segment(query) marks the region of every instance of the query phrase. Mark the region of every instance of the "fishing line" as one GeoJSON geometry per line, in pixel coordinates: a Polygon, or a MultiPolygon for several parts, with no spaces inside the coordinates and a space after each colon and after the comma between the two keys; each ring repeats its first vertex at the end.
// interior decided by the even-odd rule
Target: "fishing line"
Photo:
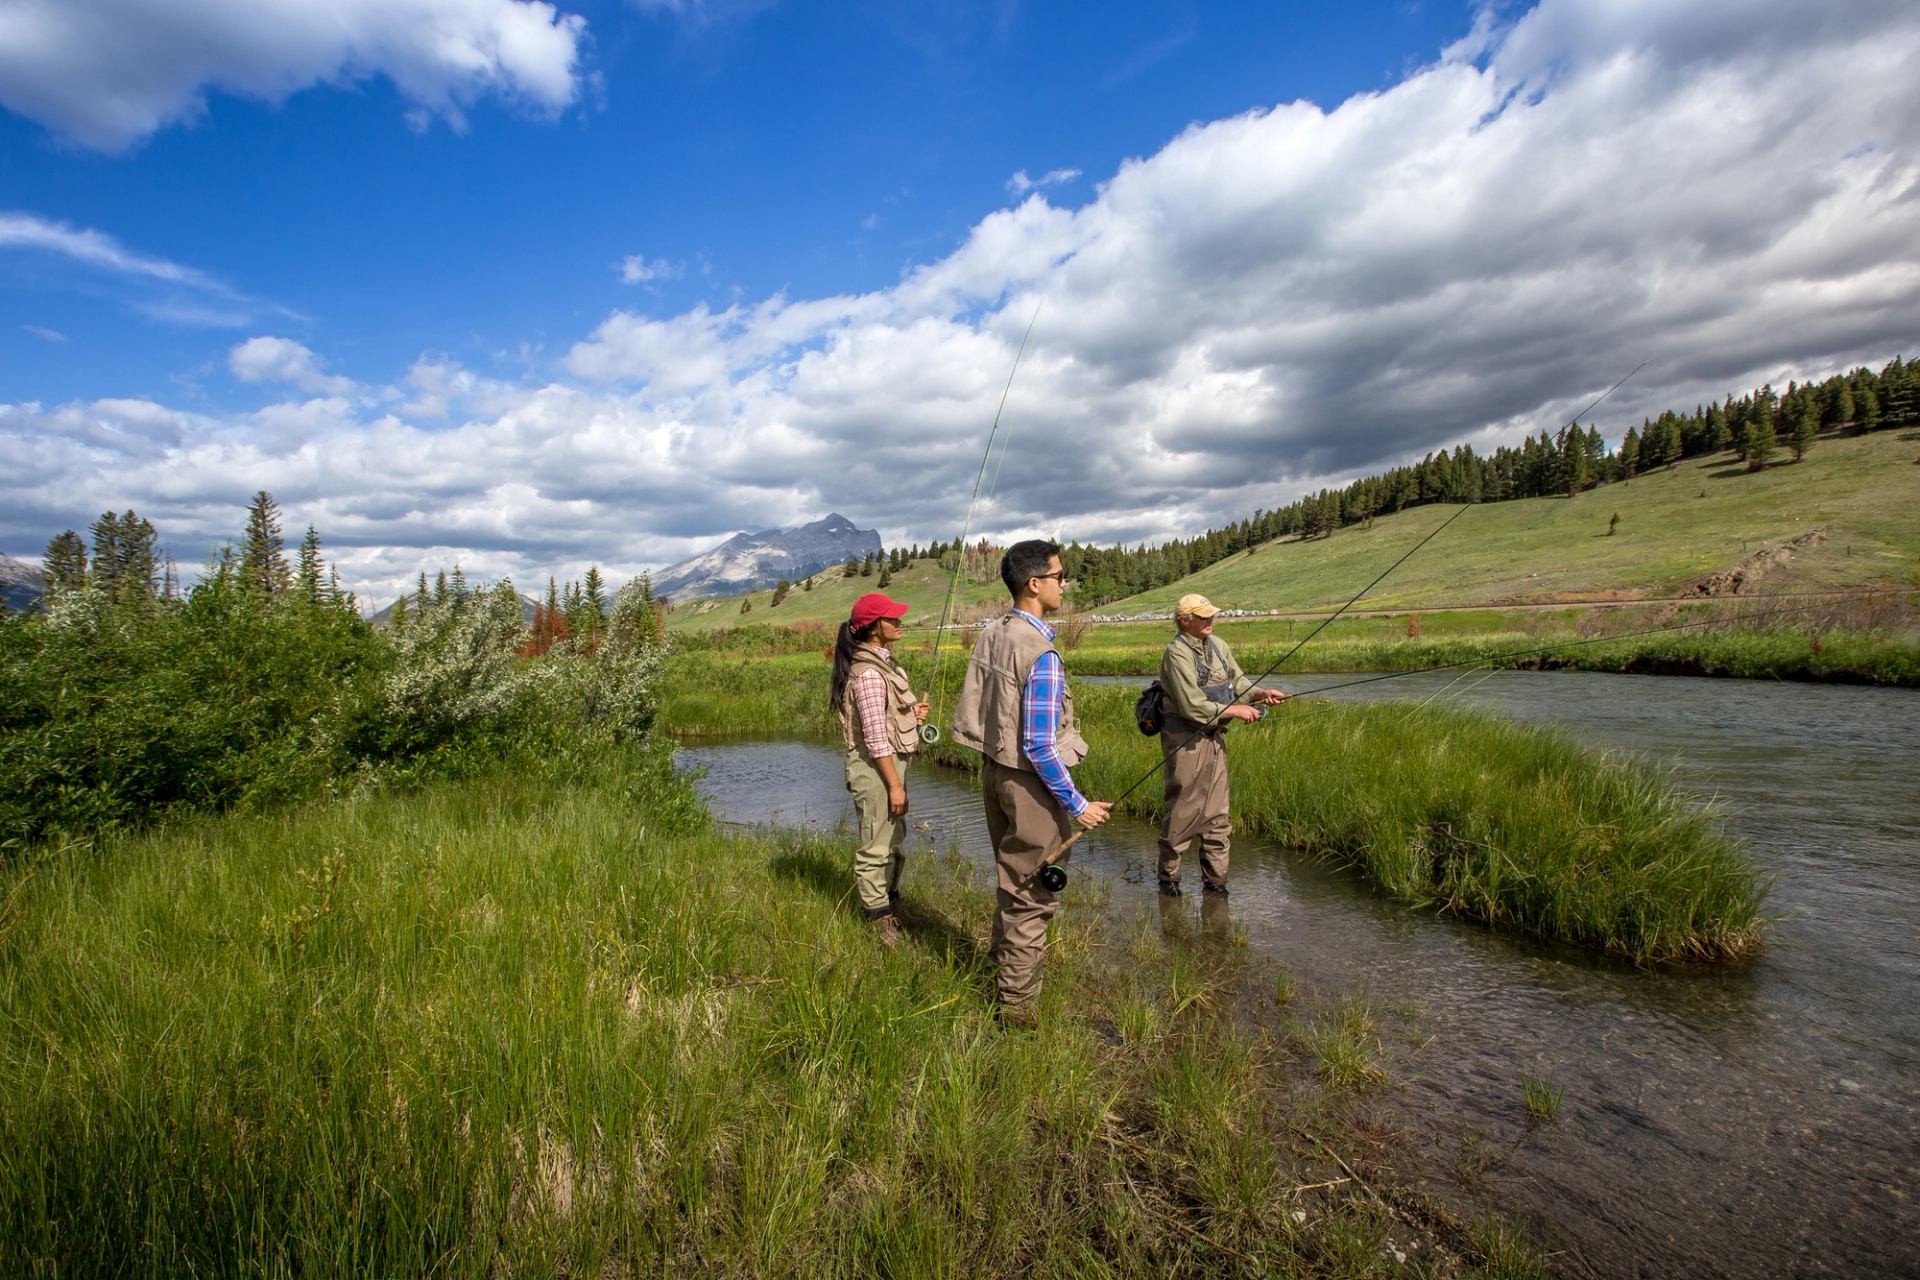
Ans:
{"type": "MultiPolygon", "coordinates": [[[[957,593],[957,582],[965,556],[972,523],[987,465],[992,458],[995,439],[999,433],[1002,417],[1012,384],[1040,310],[1037,304],[1017,351],[993,421],[959,539],[954,546],[954,562],[948,590],[934,640],[935,664],[934,695],[936,707],[945,699],[943,677],[945,653],[942,647],[943,635],[951,620],[957,593]]],[[[919,735],[924,744],[933,745],[941,739],[936,715],[920,726],[919,735]]],[[[995,481],[996,489],[999,472],[996,468],[995,481]]],[[[1004,463],[1004,448],[1000,459],[1004,463]]]]}
{"type": "MultiPolygon", "coordinates": [[[[1258,687],[1287,660],[1461,515],[1480,502],[1476,499],[1467,503],[1423,538],[1352,598],[1324,620],[1251,683],[1251,687],[1258,687]]],[[[1057,892],[1066,884],[1066,873],[1058,860],[1086,833],[1084,828],[1073,833],[1045,858],[1034,875],[1049,890],[1057,892]]],[[[1569,425],[1577,426],[1579,418],[1588,414],[1646,365],[1647,361],[1643,360],[1575,415],[1569,425]]],[[[1117,805],[1165,767],[1173,752],[1163,750],[1162,759],[1124,790],[1110,805],[1117,805]]],[[[1224,705],[1207,724],[1185,737],[1173,750],[1179,750],[1200,736],[1213,732],[1227,709],[1224,705]]]]}

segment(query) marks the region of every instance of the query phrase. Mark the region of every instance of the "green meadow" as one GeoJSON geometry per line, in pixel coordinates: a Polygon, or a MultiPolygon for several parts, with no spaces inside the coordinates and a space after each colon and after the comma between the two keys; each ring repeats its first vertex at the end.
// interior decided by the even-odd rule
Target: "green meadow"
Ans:
{"type": "MultiPolygon", "coordinates": [[[[1920,468],[1915,468],[1916,431],[1889,431],[1861,437],[1820,439],[1800,463],[1782,463],[1752,474],[1731,454],[1712,455],[1566,497],[1537,498],[1485,504],[1468,511],[1366,596],[1358,607],[1396,610],[1684,596],[1703,579],[1732,569],[1762,550],[1813,534],[1752,588],[1767,594],[1817,590],[1846,591],[1912,587],[1920,570],[1920,468]]],[[[1183,593],[1197,590],[1227,609],[1307,611],[1337,608],[1460,508],[1446,505],[1411,509],[1314,540],[1284,539],[1241,552],[1163,588],[1099,608],[1102,613],[1165,611],[1183,593]]]]}
{"type": "Polygon", "coordinates": [[[896,952],[880,951],[847,901],[845,838],[717,833],[661,753],[616,751],[590,766],[504,768],[485,777],[44,846],[9,864],[0,883],[0,1270],[10,1275],[859,1276],[1540,1276],[1544,1255],[1497,1216],[1463,1223],[1394,1188],[1363,1123],[1368,1090],[1388,1069],[1386,1016],[1357,995],[1304,993],[1251,959],[1236,936],[1198,937],[1109,911],[1090,885],[1055,924],[1040,1029],[1005,1033],[993,1021],[984,949],[993,890],[973,857],[918,858],[906,889],[919,921],[896,952]]]}

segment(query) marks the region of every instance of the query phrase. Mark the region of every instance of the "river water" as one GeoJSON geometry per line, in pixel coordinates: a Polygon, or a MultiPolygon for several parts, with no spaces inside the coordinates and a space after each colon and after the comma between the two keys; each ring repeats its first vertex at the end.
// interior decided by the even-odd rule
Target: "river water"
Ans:
{"type": "MultiPolygon", "coordinates": [[[[1644,971],[1385,902],[1353,877],[1261,840],[1236,839],[1228,911],[1256,949],[1286,965],[1306,991],[1364,987],[1383,1008],[1417,1007],[1407,1036],[1391,1036],[1395,1098],[1411,1137],[1402,1174],[1462,1209],[1488,1197],[1534,1221],[1567,1273],[1605,1276],[1920,1275],[1920,751],[1920,691],[1566,672],[1502,672],[1468,686],[1444,675],[1414,676],[1327,693],[1328,698],[1442,698],[1559,726],[1592,748],[1631,751],[1672,768],[1681,787],[1720,806],[1725,822],[1775,878],[1768,949],[1735,970],[1644,971]],[[1522,1074],[1550,1080],[1565,1090],[1557,1123],[1528,1123],[1522,1074]]],[[[851,814],[834,748],[786,740],[682,747],[717,816],[832,826],[851,814]]],[[[1075,873],[1111,875],[1117,909],[1148,904],[1198,920],[1203,903],[1153,894],[1154,831],[1118,819],[1075,847],[1075,873]]],[[[955,841],[988,860],[976,788],[962,775],[923,768],[910,781],[919,842],[943,848],[955,841]]],[[[1279,680],[1292,693],[1350,681],[1352,674],[1279,680]]],[[[1216,899],[1204,927],[1221,926],[1216,899]]]]}

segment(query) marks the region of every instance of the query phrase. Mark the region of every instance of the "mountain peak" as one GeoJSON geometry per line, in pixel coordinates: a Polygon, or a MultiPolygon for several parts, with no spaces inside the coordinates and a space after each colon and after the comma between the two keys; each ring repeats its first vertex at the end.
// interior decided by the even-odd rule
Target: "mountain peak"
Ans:
{"type": "Polygon", "coordinates": [[[834,512],[807,524],[736,535],[710,550],[664,569],[653,577],[655,592],[680,600],[741,593],[773,586],[781,577],[793,582],[851,558],[881,551],[881,542],[877,531],[860,529],[844,515],[834,512]]]}

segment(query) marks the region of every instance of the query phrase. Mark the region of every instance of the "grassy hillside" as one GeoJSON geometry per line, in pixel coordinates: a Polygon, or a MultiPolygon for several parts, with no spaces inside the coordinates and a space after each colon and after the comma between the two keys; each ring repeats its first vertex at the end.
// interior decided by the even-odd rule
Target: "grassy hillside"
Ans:
{"type": "MultiPolygon", "coordinates": [[[[1541,498],[1489,504],[1468,512],[1373,591],[1361,607],[1412,608],[1656,597],[1688,593],[1699,580],[1734,568],[1758,553],[1811,532],[1816,536],[1766,572],[1762,592],[1857,588],[1910,583],[1920,568],[1919,432],[1893,431],[1856,439],[1822,439],[1800,464],[1786,463],[1752,475],[1730,454],[1720,454],[1567,498],[1541,498]],[[1621,519],[1612,537],[1606,529],[1615,512],[1621,519]]],[[[1337,607],[1460,508],[1443,506],[1414,509],[1312,541],[1280,540],[1231,557],[1173,584],[1100,608],[1102,614],[1167,610],[1182,593],[1199,590],[1223,608],[1304,610],[1337,607]]]]}
{"type": "MultiPolygon", "coordinates": [[[[796,586],[778,608],[771,607],[772,590],[749,592],[750,613],[740,613],[741,595],[673,607],[667,618],[669,631],[702,631],[747,624],[793,625],[807,623],[835,626],[849,615],[853,601],[866,592],[880,590],[878,569],[871,577],[847,576],[838,565],[815,575],[813,589],[805,592],[796,586]]],[[[906,620],[909,629],[937,624],[948,587],[948,577],[933,560],[919,560],[893,576],[884,593],[913,607],[906,620]]],[[[962,580],[958,587],[957,609],[992,606],[996,610],[1004,606],[1005,592],[997,577],[985,582],[962,580]]]]}

